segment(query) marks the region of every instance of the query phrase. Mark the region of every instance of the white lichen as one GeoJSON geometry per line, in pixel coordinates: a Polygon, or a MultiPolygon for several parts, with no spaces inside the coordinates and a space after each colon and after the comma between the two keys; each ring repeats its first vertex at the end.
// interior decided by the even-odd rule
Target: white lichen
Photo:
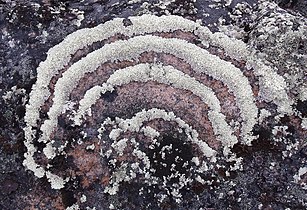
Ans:
{"type": "MultiPolygon", "coordinates": [[[[213,157],[216,153],[216,151],[209,147],[207,143],[203,141],[198,139],[198,133],[189,125],[180,118],[175,116],[174,112],[167,112],[164,110],[153,108],[154,109],[144,110],[135,114],[134,118],[126,119],[116,118],[117,127],[115,130],[122,132],[130,131],[134,132],[138,132],[146,121],[151,121],[155,119],[162,119],[166,121],[172,121],[177,122],[178,126],[182,128],[190,141],[198,145],[200,149],[203,153],[203,155],[209,158],[213,157]]],[[[118,142],[113,145],[120,154],[126,145],[126,140],[118,146],[118,142]]],[[[104,127],[109,123],[104,122],[98,132],[104,131],[104,127]]],[[[118,137],[120,136],[120,132],[117,136],[118,137]]],[[[150,134],[148,137],[152,137],[150,134]]],[[[117,139],[112,139],[115,140],[117,139]]]]}
{"type": "MultiPolygon", "coordinates": [[[[177,88],[189,90],[200,97],[211,109],[208,114],[209,119],[212,124],[214,131],[224,146],[233,146],[237,141],[236,137],[232,133],[231,127],[227,125],[224,115],[220,113],[221,109],[219,102],[214,93],[211,89],[187,75],[175,69],[171,66],[161,66],[146,64],[139,64],[133,67],[129,67],[115,71],[102,86],[96,86],[86,92],[84,98],[80,102],[80,106],[76,116],[76,122],[80,122],[80,118],[96,101],[99,97],[107,91],[121,85],[131,83],[129,82],[136,81],[145,82],[151,80],[157,81],[166,84],[170,84],[177,88]]],[[[111,133],[110,135],[115,135],[111,133]]]]}
{"type": "MultiPolygon", "coordinates": [[[[283,114],[292,112],[291,106],[293,102],[289,98],[286,92],[287,85],[283,78],[270,68],[260,61],[258,57],[249,51],[243,42],[228,37],[221,33],[211,33],[209,29],[197,23],[178,16],[165,16],[159,17],[151,15],[145,15],[137,17],[130,17],[131,25],[124,26],[123,19],[118,18],[90,29],[81,29],[69,35],[59,44],[49,50],[45,61],[41,62],[37,70],[37,80],[30,95],[29,103],[26,107],[25,122],[25,145],[28,151],[24,154],[25,159],[23,164],[38,177],[46,176],[54,189],[60,189],[64,187],[66,180],[52,173],[36,163],[33,156],[37,151],[33,144],[37,132],[38,122],[40,122],[42,134],[38,140],[47,144],[43,151],[46,157],[50,159],[55,158],[57,150],[53,146],[50,137],[57,125],[58,116],[64,112],[73,110],[73,104],[67,106],[70,93],[86,73],[93,72],[104,62],[137,59],[141,53],[151,51],[172,54],[190,64],[194,71],[203,73],[223,82],[236,97],[236,102],[243,120],[241,130],[241,140],[248,145],[253,139],[251,131],[253,127],[257,122],[258,109],[248,80],[239,69],[230,63],[222,60],[218,56],[211,55],[208,51],[186,41],[177,39],[170,39],[143,34],[158,32],[172,32],[178,30],[194,33],[204,43],[221,48],[230,56],[236,59],[247,61],[248,66],[253,69],[260,82],[260,96],[267,102],[273,102],[278,105],[278,111],[283,114]],[[72,56],[76,51],[96,42],[104,40],[117,34],[122,34],[129,37],[137,36],[124,41],[118,41],[108,44],[93,52],[71,66],[62,75],[55,85],[53,103],[48,112],[48,119],[42,122],[39,117],[39,110],[51,94],[48,86],[52,78],[59,74],[60,70],[69,63],[72,56]]],[[[90,106],[100,97],[97,92],[104,93],[108,91],[113,91],[115,86],[126,84],[132,81],[144,81],[153,80],[191,91],[202,99],[210,108],[208,115],[217,138],[222,142],[225,154],[230,154],[230,149],[237,141],[233,134],[231,128],[226,122],[225,117],[220,111],[219,102],[211,89],[203,85],[199,82],[172,67],[159,67],[148,64],[143,64],[143,70],[138,69],[139,64],[126,73],[119,70],[100,86],[95,87],[87,91],[80,105],[78,113],[75,118],[75,124],[81,124],[81,117],[85,116],[84,110],[90,115],[90,106]]],[[[165,120],[174,120],[182,128],[201,149],[206,157],[212,157],[216,153],[206,143],[197,139],[197,132],[182,120],[177,118],[174,114],[156,109],[152,116],[147,114],[154,110],[148,110],[145,115],[138,113],[134,119],[143,120],[155,119],[159,117],[165,120]]],[[[135,131],[139,131],[142,124],[135,122],[127,128],[126,121],[122,119],[120,123],[116,121],[121,130],[110,132],[110,138],[114,140],[119,137],[119,133],[129,129],[135,131]]],[[[144,134],[153,138],[159,133],[143,127],[144,134]]],[[[110,193],[115,192],[118,186],[114,185],[109,189],[110,193]]],[[[238,169],[240,165],[236,165],[233,169],[238,169]]]]}

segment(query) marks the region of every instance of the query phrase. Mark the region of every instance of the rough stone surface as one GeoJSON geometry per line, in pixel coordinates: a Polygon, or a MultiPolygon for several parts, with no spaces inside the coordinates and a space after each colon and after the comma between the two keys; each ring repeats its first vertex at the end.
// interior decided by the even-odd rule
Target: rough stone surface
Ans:
{"type": "MultiPolygon", "coordinates": [[[[88,0],[80,1],[32,0],[28,1],[0,0],[0,209],[72,209],[77,203],[80,209],[188,209],[194,210],[233,209],[253,209],[294,210],[307,208],[307,161],[307,125],[303,126],[303,119],[307,117],[307,5],[305,0],[277,0],[273,1],[255,0],[167,0],[163,1],[157,0],[148,1],[142,0],[88,0]],[[221,145],[214,137],[212,126],[208,121],[208,106],[189,91],[178,90],[168,85],[159,85],[152,81],[145,84],[134,82],[102,96],[94,106],[92,116],[87,119],[86,137],[79,126],[73,127],[65,114],[58,118],[59,125],[53,135],[59,145],[68,140],[72,142],[68,147],[65,155],[58,155],[50,161],[41,153],[35,154],[35,160],[43,166],[52,165],[52,172],[62,177],[74,177],[60,190],[53,189],[46,177],[38,178],[23,166],[24,154],[27,150],[24,144],[25,112],[32,86],[36,83],[37,66],[46,59],[48,49],[59,43],[69,34],[81,28],[93,27],[117,17],[125,18],[142,14],[165,15],[176,15],[200,22],[214,32],[221,32],[243,41],[264,59],[266,64],[285,79],[289,88],[288,93],[293,101],[294,114],[274,118],[277,109],[275,104],[262,101],[259,92],[259,80],[247,67],[244,63],[228,57],[223,50],[212,47],[207,49],[213,54],[232,63],[243,72],[251,84],[258,108],[266,108],[273,114],[253,127],[253,134],[258,137],[248,146],[239,141],[231,150],[238,158],[242,158],[240,170],[229,170],[234,163],[225,161],[221,156],[221,145]],[[130,182],[123,182],[115,196],[105,192],[105,188],[110,185],[112,176],[117,171],[121,163],[133,163],[139,160],[130,154],[134,147],[131,142],[124,150],[124,156],[113,151],[108,158],[99,153],[107,154],[114,142],[108,137],[108,131],[113,129],[111,125],[106,126],[106,131],[101,134],[105,144],[102,148],[100,140],[97,136],[100,123],[108,117],[113,120],[117,117],[129,119],[138,111],[156,107],[163,108],[169,111],[173,111],[178,117],[185,118],[197,131],[201,130],[200,135],[213,148],[219,151],[217,163],[208,163],[211,170],[201,176],[207,183],[198,182],[196,178],[197,172],[194,164],[183,165],[185,161],[191,162],[193,155],[198,156],[200,162],[207,161],[201,156],[197,147],[186,139],[184,133],[176,132],[174,122],[153,121],[146,124],[162,133],[158,140],[162,143],[151,148],[151,137],[127,131],[122,137],[135,137],[140,143],[137,147],[149,156],[149,162],[156,171],[151,174],[161,180],[175,173],[170,165],[177,160],[175,156],[181,157],[175,169],[193,180],[179,191],[184,198],[177,203],[176,196],[165,196],[178,180],[170,178],[164,186],[162,183],[147,185],[148,180],[141,176],[130,182]],[[174,148],[168,149],[171,144],[174,148]]],[[[233,95],[224,84],[208,76],[193,74],[190,66],[174,56],[149,52],[142,55],[139,62],[144,63],[148,61],[169,64],[211,86],[215,89],[228,123],[242,120],[238,114],[233,95]]],[[[77,102],[80,97],[89,86],[100,82],[99,78],[107,77],[117,69],[133,65],[137,61],[124,61],[115,63],[106,63],[99,67],[105,71],[96,71],[82,80],[69,97],[77,102]]],[[[190,34],[179,32],[172,34],[156,34],[163,37],[181,37],[201,47],[197,39],[190,34]]],[[[51,97],[40,113],[42,119],[48,119],[46,113],[52,103],[51,97]]],[[[73,58],[77,60],[93,49],[83,49],[73,58]]],[[[41,152],[46,145],[41,142],[35,142],[35,146],[41,152]]],[[[112,42],[126,37],[118,36],[106,41],[112,42]]],[[[240,126],[232,125],[238,129],[235,134],[239,137],[240,126]]],[[[139,168],[146,171],[146,167],[143,165],[139,168]]],[[[131,24],[127,18],[126,25],[131,24]]],[[[55,88],[51,82],[50,89],[55,88]]]]}

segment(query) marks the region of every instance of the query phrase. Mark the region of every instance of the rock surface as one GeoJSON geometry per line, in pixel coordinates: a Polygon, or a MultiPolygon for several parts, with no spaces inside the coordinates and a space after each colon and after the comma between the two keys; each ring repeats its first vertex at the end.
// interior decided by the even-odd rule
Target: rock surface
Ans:
{"type": "MultiPolygon", "coordinates": [[[[126,1],[108,0],[61,1],[54,0],[27,1],[1,0],[0,5],[0,150],[0,209],[190,209],[306,209],[307,205],[307,56],[307,5],[305,0],[280,0],[272,1],[242,0],[218,1],[200,0],[181,0],[153,1],[135,0],[126,1]],[[29,125],[25,117],[32,89],[37,81],[37,70],[40,63],[46,59],[48,50],[61,42],[69,34],[83,28],[91,28],[115,18],[124,18],[123,25],[128,28],[132,23],[129,17],[145,15],[143,14],[180,16],[207,27],[213,32],[220,32],[247,44],[248,50],[283,79],[286,85],[286,92],[293,111],[283,115],[275,101],[268,98],[271,94],[260,87],[274,85],[270,79],[257,76],[246,60],[236,58],[217,45],[201,42],[196,35],[179,30],[167,33],[153,33],[153,35],[165,38],[178,38],[205,49],[217,59],[229,62],[247,78],[258,110],[257,121],[252,130],[253,139],[249,145],[241,135],[244,119],[236,102],[236,93],[229,90],[229,86],[209,75],[193,72],[193,67],[182,59],[167,53],[145,52],[137,59],[102,63],[96,71],[87,74],[69,96],[69,100],[78,103],[88,89],[108,79],[116,70],[142,63],[153,63],[159,65],[170,65],[213,89],[221,105],[221,111],[239,141],[229,147],[235,161],[229,161],[223,153],[225,148],[215,133],[214,126],[209,118],[210,107],[191,91],[172,87],[173,83],[159,84],[155,81],[140,82],[135,81],[104,93],[92,108],[92,115],[79,126],[72,123],[68,116],[73,109],[68,107],[65,114],[60,115],[57,119],[58,126],[50,136],[54,139],[53,146],[57,148],[56,156],[48,159],[47,143],[37,141],[41,135],[40,127],[44,121],[49,119],[48,112],[54,103],[52,95],[41,108],[33,144],[36,150],[34,160],[48,172],[67,179],[62,187],[54,185],[47,175],[39,179],[24,161],[28,150],[24,129],[29,125]],[[188,140],[186,127],[179,132],[174,121],[156,120],[147,122],[143,132],[135,133],[128,129],[119,137],[130,141],[120,141],[110,134],[116,126],[123,126],[114,119],[130,120],[139,112],[153,108],[165,109],[192,126],[212,149],[217,150],[216,162],[201,154],[199,145],[188,140]],[[157,138],[158,144],[152,144],[152,135],[157,134],[146,127],[154,128],[162,134],[157,138]],[[198,166],[206,163],[209,169],[200,171],[198,166]],[[61,154],[59,149],[67,140],[68,145],[61,154]],[[127,171],[134,172],[135,167],[142,172],[127,175],[127,171]],[[185,177],[186,183],[181,185],[178,176],[185,177]],[[144,156],[132,153],[136,147],[144,156]],[[143,160],[146,155],[148,162],[143,160]]],[[[129,39],[127,35],[117,35],[77,51],[63,71],[89,53],[107,44],[129,39]]],[[[47,86],[52,93],[62,75],[57,75],[47,86]]],[[[157,78],[157,71],[153,71],[151,78],[157,78]]]]}

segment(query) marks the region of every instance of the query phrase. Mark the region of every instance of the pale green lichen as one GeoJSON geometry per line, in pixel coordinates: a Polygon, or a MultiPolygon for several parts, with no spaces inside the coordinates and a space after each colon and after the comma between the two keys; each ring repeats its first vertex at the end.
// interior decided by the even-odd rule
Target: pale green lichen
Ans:
{"type": "Polygon", "coordinates": [[[200,97],[203,101],[205,103],[209,105],[210,110],[208,114],[210,122],[211,122],[215,133],[218,139],[222,142],[224,146],[232,146],[238,141],[232,133],[231,127],[227,125],[224,115],[220,113],[221,109],[219,102],[214,93],[211,89],[184,73],[175,69],[171,66],[164,66],[145,64],[139,64],[134,66],[115,71],[102,86],[95,86],[87,91],[84,97],[80,102],[80,106],[76,116],[76,122],[80,122],[80,118],[96,101],[101,95],[114,88],[134,81],[145,82],[151,80],[166,84],[172,85],[174,87],[191,91],[194,94],[200,97]]]}
{"type": "MultiPolygon", "coordinates": [[[[281,77],[265,65],[254,55],[248,51],[246,45],[242,42],[228,37],[220,33],[211,33],[209,29],[189,20],[176,16],[165,16],[159,17],[151,15],[145,15],[131,18],[132,25],[124,26],[123,19],[115,19],[91,29],[82,29],[67,36],[64,41],[49,50],[47,54],[47,59],[39,65],[38,70],[37,80],[30,95],[29,103],[26,107],[25,122],[25,145],[27,149],[25,156],[24,165],[38,177],[47,176],[53,187],[58,189],[63,187],[65,182],[63,178],[58,177],[37,164],[33,157],[37,149],[32,145],[35,137],[40,108],[51,94],[48,86],[52,77],[59,74],[60,70],[69,63],[71,57],[76,51],[94,43],[108,38],[117,34],[122,34],[130,37],[155,32],[169,32],[180,30],[194,33],[203,41],[223,49],[229,55],[237,59],[246,60],[253,69],[256,76],[260,77],[261,95],[265,101],[272,101],[278,105],[280,112],[290,113],[292,101],[288,97],[286,93],[287,85],[281,77]]],[[[148,35],[132,38],[126,41],[117,41],[91,53],[70,67],[57,82],[55,86],[53,104],[48,113],[50,119],[45,121],[40,129],[44,134],[37,140],[50,144],[50,136],[57,124],[57,117],[62,113],[70,93],[85,73],[93,71],[104,62],[109,60],[113,61],[118,60],[137,58],[141,52],[151,51],[169,53],[181,58],[190,64],[195,71],[203,72],[226,84],[234,94],[243,119],[241,134],[243,142],[250,143],[252,139],[251,131],[257,120],[258,110],[254,102],[253,94],[247,79],[242,72],[231,64],[220,59],[216,56],[210,55],[207,51],[185,41],[177,39],[168,39],[148,35]]],[[[223,116],[218,113],[218,102],[211,106],[213,111],[208,114],[217,127],[213,129],[218,134],[222,134],[223,144],[230,146],[236,141],[225,141],[226,134],[231,134],[223,116]]],[[[45,148],[44,152],[47,158],[53,159],[55,152],[52,148],[45,148]]],[[[114,90],[109,86],[105,86],[110,91],[114,90]]],[[[212,98],[205,103],[216,100],[212,98]]]]}
{"type": "MultiPolygon", "coordinates": [[[[117,118],[113,121],[107,118],[102,124],[101,128],[98,130],[100,135],[108,129],[105,127],[111,126],[112,130],[116,130],[117,135],[115,136],[119,139],[113,139],[111,147],[115,150],[114,152],[121,156],[128,144],[134,146],[132,155],[138,159],[138,162],[131,163],[131,168],[128,170],[128,164],[121,162],[119,166],[115,171],[111,173],[109,185],[105,187],[104,192],[114,196],[118,192],[120,184],[123,182],[128,182],[136,178],[136,174],[143,174],[147,184],[152,185],[157,184],[160,182],[158,177],[152,175],[148,172],[153,170],[151,167],[149,159],[145,152],[141,151],[138,147],[139,143],[133,138],[127,139],[118,137],[124,132],[138,132],[142,130],[142,128],[147,128],[148,126],[143,127],[145,123],[157,119],[162,119],[166,121],[172,121],[177,123],[179,128],[181,128],[185,131],[185,135],[189,138],[187,140],[197,145],[205,157],[209,158],[210,161],[214,162],[216,151],[212,150],[205,142],[197,139],[198,135],[196,131],[189,125],[175,115],[174,113],[155,108],[147,110],[143,110],[135,114],[132,118],[128,119],[117,118]],[[144,168],[140,168],[142,164],[144,168]]],[[[178,190],[192,183],[194,180],[184,174],[179,174],[177,173],[163,178],[162,186],[167,186],[167,180],[175,177],[179,177],[179,182],[175,183],[171,186],[172,194],[177,197],[177,202],[181,202],[181,194],[178,190]]],[[[200,161],[198,157],[194,157],[190,162],[194,162],[197,167],[196,173],[202,173],[210,169],[204,161],[200,161]]],[[[164,150],[170,150],[173,145],[166,145],[161,150],[161,155],[163,159],[165,156],[164,150]]],[[[108,162],[114,165],[117,165],[117,159],[115,157],[108,162]]],[[[104,157],[109,156],[108,152],[100,154],[104,157]]],[[[153,146],[159,142],[152,140],[153,146]]],[[[155,138],[151,134],[147,137],[155,138]]],[[[151,130],[155,130],[152,127],[151,130]]]]}
{"type": "MultiPolygon", "coordinates": [[[[116,135],[112,134],[112,139],[115,140],[119,137],[121,133],[129,131],[134,132],[139,132],[143,125],[147,121],[151,121],[155,119],[162,119],[166,121],[173,121],[177,123],[179,127],[183,129],[190,141],[198,145],[203,153],[204,156],[208,157],[212,157],[215,155],[216,151],[209,147],[209,145],[204,141],[199,140],[197,131],[195,130],[189,125],[180,118],[175,116],[174,112],[167,112],[164,110],[155,108],[148,110],[144,110],[140,112],[136,113],[134,117],[130,119],[126,119],[116,118],[115,123],[108,118],[102,123],[101,128],[97,131],[100,133],[105,130],[105,126],[110,124],[117,127],[110,132],[115,131],[116,135]]],[[[155,137],[151,134],[149,134],[148,137],[155,137]]],[[[146,135],[146,131],[144,134],[146,135]]]]}
{"type": "MultiPolygon", "coordinates": [[[[167,39],[149,35],[132,38],[126,41],[118,41],[105,46],[89,54],[84,58],[71,66],[68,70],[64,72],[62,78],[59,79],[55,86],[54,97],[54,103],[48,112],[49,120],[46,120],[41,127],[43,133],[41,139],[46,142],[57,123],[57,117],[61,112],[63,105],[68,99],[69,94],[85,73],[94,71],[99,65],[105,61],[123,60],[127,59],[136,58],[143,52],[150,51],[169,53],[179,57],[190,64],[193,70],[206,73],[227,84],[236,97],[237,104],[241,111],[241,116],[243,120],[241,133],[244,140],[247,142],[251,140],[250,133],[256,122],[256,118],[258,113],[258,109],[254,103],[253,95],[248,81],[241,71],[228,62],[221,60],[216,56],[210,54],[205,50],[198,47],[183,40],[175,39],[167,39]]],[[[219,109],[216,102],[211,108],[214,110],[219,109]]],[[[119,81],[121,82],[130,78],[121,77],[119,81]]],[[[225,128],[225,123],[219,126],[221,130],[225,128]]],[[[142,76],[136,74],[140,81],[142,76]]],[[[171,74],[167,76],[171,79],[171,74]]],[[[210,103],[211,99],[206,102],[210,103]]],[[[224,121],[220,120],[221,124],[224,121]]]]}

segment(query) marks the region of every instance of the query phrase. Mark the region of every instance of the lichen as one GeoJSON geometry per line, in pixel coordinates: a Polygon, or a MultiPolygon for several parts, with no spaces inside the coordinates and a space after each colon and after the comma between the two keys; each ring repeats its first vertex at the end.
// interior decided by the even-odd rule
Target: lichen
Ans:
{"type": "MultiPolygon", "coordinates": [[[[255,127],[270,118],[279,120],[286,115],[292,115],[294,100],[288,96],[289,87],[283,76],[279,75],[257,52],[250,50],[244,42],[229,37],[222,33],[213,33],[207,28],[198,23],[174,15],[166,16],[143,15],[129,18],[129,25],[126,19],[117,18],[90,29],[81,29],[69,35],[59,44],[49,50],[46,60],[39,64],[36,84],[33,86],[25,116],[25,143],[26,148],[24,165],[39,178],[46,177],[54,190],[62,189],[70,181],[74,180],[75,176],[68,174],[69,170],[60,172],[52,165],[52,161],[61,155],[75,154],[71,150],[82,151],[95,157],[90,166],[98,170],[92,172],[82,161],[74,161],[80,168],[73,173],[97,178],[96,174],[105,171],[106,177],[102,178],[103,192],[112,196],[119,193],[120,189],[124,183],[132,184],[137,177],[146,186],[161,190],[160,194],[155,195],[161,203],[170,196],[178,203],[183,201],[182,188],[189,188],[196,179],[197,183],[212,185],[214,178],[206,180],[204,177],[213,172],[215,168],[226,168],[225,176],[229,178],[232,171],[242,170],[242,159],[233,150],[235,145],[251,145],[258,136],[254,132],[255,127]],[[200,100],[202,104],[199,112],[205,129],[196,129],[196,125],[191,124],[195,119],[184,120],[185,116],[178,108],[173,111],[156,107],[164,104],[163,93],[161,88],[161,98],[140,102],[140,107],[130,105],[128,110],[119,110],[125,102],[119,102],[111,95],[131,84],[170,87],[188,96],[185,101],[193,105],[193,100],[200,100]],[[146,54],[173,56],[190,68],[192,72],[186,73],[181,69],[176,68],[176,64],[143,61],[146,54]],[[84,88],[84,80],[92,81],[99,68],[110,71],[107,77],[86,87],[77,101],[73,95],[76,90],[84,88]],[[234,101],[239,113],[224,113],[221,98],[225,95],[234,101]],[[78,51],[83,51],[98,42],[103,45],[74,62],[73,55],[78,51]],[[181,38],[178,31],[200,39],[197,44],[181,38]],[[162,36],[172,33],[176,34],[175,38],[166,38],[162,36]],[[269,106],[277,106],[276,112],[271,112],[269,106]],[[122,40],[115,40],[119,34],[126,38],[122,40]],[[114,103],[111,111],[108,103],[114,103]],[[212,81],[204,84],[203,80],[212,81]],[[43,148],[36,146],[39,142],[43,148]],[[109,99],[101,102],[104,97],[109,99]]],[[[287,127],[274,126],[273,134],[276,142],[285,140],[287,127]]],[[[138,193],[151,193],[150,189],[142,187],[138,193]]],[[[300,128],[305,129],[306,120],[302,120],[300,128]]],[[[88,187],[88,178],[83,178],[83,184],[88,187]]],[[[288,150],[296,149],[299,144],[293,144],[288,150]]],[[[82,203],[86,203],[87,199],[82,198],[82,203]]],[[[69,208],[79,208],[77,204],[69,208]]],[[[130,90],[120,92],[129,94],[130,90]]]]}

